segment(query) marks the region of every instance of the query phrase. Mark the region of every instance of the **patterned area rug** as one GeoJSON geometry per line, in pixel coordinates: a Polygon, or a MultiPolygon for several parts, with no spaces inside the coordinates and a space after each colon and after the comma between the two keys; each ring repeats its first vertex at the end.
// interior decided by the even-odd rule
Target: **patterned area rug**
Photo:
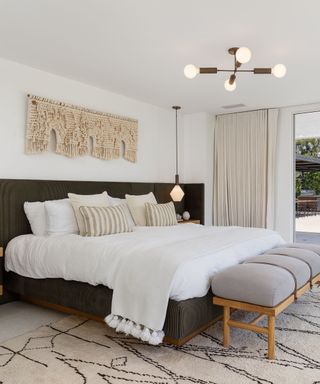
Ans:
{"type": "MultiPolygon", "coordinates": [[[[228,351],[222,347],[222,330],[220,322],[185,345],[179,348],[167,345],[157,347],[144,344],[134,339],[113,333],[108,327],[101,323],[70,316],[52,325],[44,326],[32,332],[3,343],[0,347],[0,384],[58,383],[77,384],[112,384],[117,383],[172,384],[205,383],[220,384],[240,384],[245,383],[278,384],[320,384],[320,289],[317,288],[290,306],[277,320],[277,359],[273,361],[265,359],[267,344],[264,336],[241,330],[232,330],[232,346],[228,351]]],[[[248,314],[238,312],[236,317],[250,319],[248,314]]]]}

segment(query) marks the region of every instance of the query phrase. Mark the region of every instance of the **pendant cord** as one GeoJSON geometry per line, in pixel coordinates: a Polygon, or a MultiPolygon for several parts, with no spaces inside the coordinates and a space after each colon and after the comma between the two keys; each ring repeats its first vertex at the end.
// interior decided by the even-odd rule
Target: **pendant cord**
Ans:
{"type": "Polygon", "coordinates": [[[179,165],[179,156],[178,137],[178,110],[182,109],[181,108],[180,106],[174,106],[172,107],[175,111],[175,120],[176,138],[176,167],[175,184],[178,185],[179,183],[179,177],[178,173],[179,165]]]}
{"type": "Polygon", "coordinates": [[[176,175],[178,175],[178,124],[177,109],[176,110],[176,175]]]}

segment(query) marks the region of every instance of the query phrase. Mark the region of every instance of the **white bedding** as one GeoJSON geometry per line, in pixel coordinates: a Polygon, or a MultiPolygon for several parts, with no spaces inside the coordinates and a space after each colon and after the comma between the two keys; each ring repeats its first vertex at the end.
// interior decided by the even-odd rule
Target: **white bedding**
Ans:
{"type": "Polygon", "coordinates": [[[128,319],[154,330],[161,330],[163,326],[169,297],[178,300],[204,296],[208,292],[211,277],[221,270],[284,243],[279,234],[270,230],[234,227],[208,227],[192,224],[169,227],[135,227],[133,232],[92,238],[75,235],[65,235],[50,237],[39,237],[32,235],[19,236],[11,241],[6,250],[5,266],[7,271],[12,271],[31,278],[61,278],[89,283],[93,285],[102,284],[114,290],[112,308],[112,314],[128,319]]]}

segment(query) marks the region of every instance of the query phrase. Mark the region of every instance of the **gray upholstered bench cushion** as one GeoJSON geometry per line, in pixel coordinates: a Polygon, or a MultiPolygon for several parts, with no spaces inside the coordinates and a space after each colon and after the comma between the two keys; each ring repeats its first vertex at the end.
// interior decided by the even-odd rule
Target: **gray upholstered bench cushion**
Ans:
{"type": "Polygon", "coordinates": [[[300,248],[309,250],[314,252],[320,256],[320,244],[304,243],[289,243],[285,245],[285,247],[290,248],[300,248]]]}
{"type": "Polygon", "coordinates": [[[226,299],[245,302],[261,306],[270,307],[274,307],[294,293],[295,289],[295,282],[290,272],[284,269],[274,266],[262,264],[250,263],[252,264],[241,264],[228,268],[214,276],[211,283],[213,294],[226,299]]]}
{"type": "Polygon", "coordinates": [[[245,263],[258,263],[275,265],[287,270],[293,275],[296,282],[296,289],[300,288],[309,282],[311,278],[311,272],[309,266],[303,261],[299,259],[291,257],[285,257],[281,255],[273,254],[269,255],[261,255],[248,259],[245,263]]]}
{"type": "MultiPolygon", "coordinates": [[[[267,254],[273,254],[289,256],[293,258],[299,259],[308,265],[311,271],[312,277],[317,276],[320,272],[320,257],[314,250],[307,249],[307,245],[305,245],[305,248],[299,247],[294,248],[292,243],[292,247],[285,247],[275,248],[268,251],[267,250],[267,254]]],[[[318,246],[319,250],[320,253],[320,246],[318,246]]],[[[296,244],[299,245],[301,244],[296,244]]]]}

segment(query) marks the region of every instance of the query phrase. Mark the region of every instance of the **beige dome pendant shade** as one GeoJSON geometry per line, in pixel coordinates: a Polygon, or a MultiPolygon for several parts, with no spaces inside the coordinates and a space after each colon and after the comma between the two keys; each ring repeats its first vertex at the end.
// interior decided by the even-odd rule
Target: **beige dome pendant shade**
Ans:
{"type": "Polygon", "coordinates": [[[178,111],[182,108],[179,106],[175,106],[171,107],[175,110],[176,124],[176,170],[175,181],[175,185],[170,194],[171,197],[174,202],[179,202],[183,199],[184,195],[184,192],[179,184],[178,164],[178,115],[177,117],[178,111]]]}

